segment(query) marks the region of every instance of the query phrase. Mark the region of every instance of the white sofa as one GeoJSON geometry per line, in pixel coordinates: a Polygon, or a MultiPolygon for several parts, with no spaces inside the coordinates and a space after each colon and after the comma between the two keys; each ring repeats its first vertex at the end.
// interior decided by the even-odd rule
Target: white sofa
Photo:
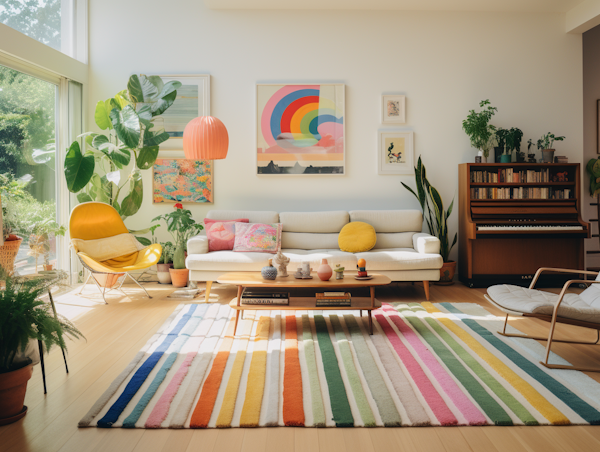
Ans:
{"type": "MultiPolygon", "coordinates": [[[[348,273],[355,272],[358,259],[365,258],[368,271],[386,275],[393,281],[423,281],[427,298],[429,298],[429,281],[438,281],[443,261],[439,252],[440,244],[439,239],[421,231],[423,222],[422,213],[416,210],[374,210],[307,212],[240,211],[226,210],[213,210],[208,212],[206,218],[218,220],[230,220],[247,217],[251,223],[282,223],[282,251],[290,260],[287,271],[293,274],[302,261],[309,261],[314,271],[325,257],[333,268],[337,263],[345,267],[348,273]],[[368,252],[352,253],[341,251],[338,246],[338,235],[343,226],[352,221],[359,221],[371,224],[376,230],[377,242],[374,248],[368,252]]],[[[192,281],[207,281],[207,299],[211,284],[224,272],[259,271],[273,255],[264,253],[252,253],[228,251],[208,252],[208,239],[204,233],[188,240],[188,255],[186,263],[192,281]]]]}

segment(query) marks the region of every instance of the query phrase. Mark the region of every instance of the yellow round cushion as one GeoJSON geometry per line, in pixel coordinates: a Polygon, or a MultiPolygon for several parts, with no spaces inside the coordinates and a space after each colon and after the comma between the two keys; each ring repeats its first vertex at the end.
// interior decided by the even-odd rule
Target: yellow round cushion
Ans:
{"type": "Polygon", "coordinates": [[[353,253],[369,251],[375,246],[377,238],[374,227],[369,224],[362,222],[352,222],[345,225],[340,232],[338,238],[338,243],[340,250],[353,253]]]}

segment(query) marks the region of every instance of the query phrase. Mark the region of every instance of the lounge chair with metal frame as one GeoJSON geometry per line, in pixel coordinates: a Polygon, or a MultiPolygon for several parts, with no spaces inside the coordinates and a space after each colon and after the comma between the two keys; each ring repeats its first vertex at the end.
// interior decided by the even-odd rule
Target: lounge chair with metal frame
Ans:
{"type": "Polygon", "coordinates": [[[551,349],[552,342],[595,345],[600,341],[600,277],[600,273],[590,271],[554,268],[539,268],[528,288],[511,285],[496,285],[488,288],[485,297],[488,302],[506,313],[503,330],[499,334],[508,337],[530,338],[536,340],[547,341],[544,361],[539,362],[546,367],[556,369],[568,369],[595,372],[600,372],[600,368],[590,368],[567,365],[550,364],[548,361],[551,349]],[[505,333],[509,315],[535,318],[550,322],[548,337],[538,337],[526,335],[505,333]],[[590,275],[596,276],[596,281],[575,279],[566,282],[559,294],[533,289],[542,272],[554,272],[590,275]],[[578,341],[555,339],[554,334],[556,323],[563,323],[597,330],[597,339],[593,341],[578,341]],[[567,289],[574,284],[591,284],[588,288],[579,294],[571,293],[566,293],[567,289]]]}
{"type": "Polygon", "coordinates": [[[81,293],[91,276],[101,293],[106,304],[105,294],[107,287],[112,287],[118,283],[118,279],[123,278],[116,290],[120,290],[127,277],[131,278],[136,284],[144,290],[148,298],[152,298],[141,284],[131,276],[130,272],[145,269],[157,263],[163,250],[159,244],[154,244],[129,252],[124,255],[101,261],[80,250],[81,243],[87,241],[96,241],[130,233],[116,210],[108,204],[97,202],[88,202],[77,205],[71,213],[69,224],[69,231],[72,245],[84,268],[90,272],[80,292],[81,293]],[[98,275],[104,275],[104,281],[98,282],[98,275]]]}

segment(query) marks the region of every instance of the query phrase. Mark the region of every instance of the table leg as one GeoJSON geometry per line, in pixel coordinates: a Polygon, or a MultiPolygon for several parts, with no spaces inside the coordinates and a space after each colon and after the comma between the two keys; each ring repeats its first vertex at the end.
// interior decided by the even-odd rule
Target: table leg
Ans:
{"type": "MultiPolygon", "coordinates": [[[[58,319],[57,313],[51,292],[50,287],[48,289],[48,294],[51,305],[54,315],[55,318],[58,319]]],[[[67,363],[66,356],[64,348],[61,347],[64,363],[65,363],[66,373],[69,373],[69,371],[67,363]]]]}
{"type": "MultiPolygon", "coordinates": [[[[237,298],[237,306],[240,307],[241,305],[241,298],[244,288],[241,284],[239,287],[238,285],[237,298]]],[[[234,336],[236,333],[237,327],[240,313],[240,309],[239,309],[237,310],[236,311],[236,316],[234,328],[234,336]]]]}
{"type": "Polygon", "coordinates": [[[238,322],[240,313],[240,310],[236,310],[236,315],[234,327],[234,333],[233,331],[234,336],[235,336],[237,329],[238,322]]]}
{"type": "Polygon", "coordinates": [[[368,311],[369,329],[370,335],[374,334],[373,333],[372,313],[372,311],[371,310],[368,311]]]}
{"type": "Polygon", "coordinates": [[[40,361],[42,374],[43,381],[44,393],[45,395],[47,392],[46,386],[45,369],[44,359],[43,352],[43,345],[41,340],[38,340],[38,345],[40,357],[40,361]]]}
{"type": "Polygon", "coordinates": [[[368,313],[369,321],[369,327],[370,333],[372,336],[373,332],[372,315],[372,310],[376,307],[374,306],[375,298],[375,288],[376,287],[372,286],[370,288],[371,308],[368,313]]]}

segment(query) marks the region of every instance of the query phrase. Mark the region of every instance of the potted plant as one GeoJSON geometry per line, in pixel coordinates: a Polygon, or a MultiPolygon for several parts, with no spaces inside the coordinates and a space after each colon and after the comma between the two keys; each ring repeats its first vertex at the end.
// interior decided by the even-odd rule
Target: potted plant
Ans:
{"type": "Polygon", "coordinates": [[[529,139],[527,143],[528,159],[529,163],[535,163],[536,161],[534,152],[531,152],[531,149],[534,144],[533,140],[531,139],[529,139]]]}
{"type": "Polygon", "coordinates": [[[470,109],[468,116],[462,123],[462,127],[468,136],[472,147],[482,151],[483,155],[486,160],[489,155],[489,150],[492,146],[494,137],[495,127],[489,124],[492,116],[497,112],[497,108],[490,105],[489,99],[480,102],[479,106],[482,110],[478,113],[470,109]]]}
{"type": "Polygon", "coordinates": [[[175,250],[173,243],[169,241],[164,243],[161,242],[162,249],[162,253],[160,258],[157,264],[157,278],[161,284],[170,284],[172,280],[171,281],[170,269],[173,268],[173,254],[175,250]]]}
{"type": "Polygon", "coordinates": [[[449,241],[449,235],[447,223],[447,219],[451,215],[453,207],[453,198],[448,210],[444,210],[443,202],[439,193],[429,182],[426,176],[426,170],[419,156],[417,167],[414,168],[417,191],[416,193],[404,183],[401,184],[414,195],[418,200],[421,206],[425,220],[429,229],[429,233],[437,237],[440,241],[440,253],[443,259],[444,264],[440,270],[440,281],[436,284],[445,285],[453,284],[453,279],[456,267],[456,262],[448,260],[450,253],[457,241],[457,234],[456,232],[451,245],[449,241]]]}
{"type": "Polygon", "coordinates": [[[590,196],[595,197],[600,193],[600,158],[595,158],[589,160],[586,166],[586,172],[590,178],[590,184],[589,188],[590,196]]]}
{"type": "Polygon", "coordinates": [[[562,141],[566,138],[563,136],[556,136],[549,132],[543,135],[537,142],[537,148],[542,150],[542,157],[544,163],[553,163],[555,150],[553,147],[555,141],[562,141]]]}
{"type": "Polygon", "coordinates": [[[37,340],[41,340],[48,351],[56,344],[66,350],[64,337],[83,338],[81,332],[68,320],[61,316],[55,316],[50,304],[38,299],[45,289],[37,286],[35,282],[16,284],[8,276],[4,290],[0,291],[0,329],[1,333],[0,348],[0,425],[13,422],[23,417],[27,410],[23,405],[27,384],[33,372],[34,358],[37,362],[37,340]]]}
{"type": "Polygon", "coordinates": [[[511,154],[506,152],[506,144],[507,138],[509,134],[509,130],[503,128],[499,128],[495,133],[495,137],[498,145],[495,149],[496,155],[496,163],[510,163],[511,159],[511,154]]]}
{"type": "Polygon", "coordinates": [[[507,131],[506,138],[506,153],[512,156],[512,152],[516,150],[516,162],[524,162],[525,157],[524,153],[520,150],[523,133],[520,129],[514,127],[507,131]]]}
{"type": "Polygon", "coordinates": [[[14,203],[25,195],[25,188],[30,179],[25,176],[17,180],[9,173],[0,174],[0,203],[2,210],[2,243],[0,246],[0,265],[10,277],[13,273],[15,260],[22,242],[22,238],[16,235],[19,223],[18,213],[14,203]]]}
{"type": "Polygon", "coordinates": [[[37,260],[40,255],[44,255],[44,270],[52,270],[52,266],[49,261],[49,257],[51,249],[50,243],[51,237],[61,236],[65,236],[66,228],[63,226],[59,226],[57,222],[49,218],[43,219],[36,219],[28,225],[29,238],[28,243],[30,250],[29,255],[35,256],[36,262],[36,274],[37,272],[37,260]]]}
{"type": "Polygon", "coordinates": [[[196,223],[189,210],[183,208],[182,203],[176,203],[174,212],[156,217],[151,221],[157,221],[164,220],[167,226],[167,229],[174,239],[175,245],[175,250],[173,254],[173,268],[169,269],[173,286],[178,287],[183,287],[187,286],[189,275],[189,271],[185,265],[185,252],[187,244],[187,240],[191,237],[200,233],[205,228],[200,224],[196,223]]]}

